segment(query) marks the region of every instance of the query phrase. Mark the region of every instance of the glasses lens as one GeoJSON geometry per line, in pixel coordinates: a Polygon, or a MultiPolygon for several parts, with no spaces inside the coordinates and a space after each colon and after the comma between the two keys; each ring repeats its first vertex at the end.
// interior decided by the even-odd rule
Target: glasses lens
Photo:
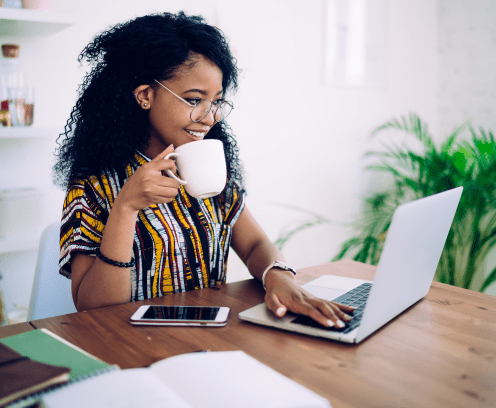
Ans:
{"type": "Polygon", "coordinates": [[[192,121],[197,122],[202,120],[206,117],[210,110],[211,106],[211,102],[207,100],[202,100],[201,102],[196,105],[193,109],[191,113],[191,117],[192,121]]]}
{"type": "Polygon", "coordinates": [[[223,120],[227,118],[227,116],[231,113],[232,109],[232,107],[228,102],[224,102],[217,111],[220,112],[220,119],[218,120],[223,120]]]}
{"type": "MultiPolygon", "coordinates": [[[[199,104],[194,107],[191,113],[191,117],[192,121],[197,122],[203,120],[209,113],[212,105],[209,100],[202,100],[199,104]]],[[[227,102],[223,102],[220,106],[213,106],[212,109],[215,121],[217,122],[225,119],[229,115],[233,108],[227,102]]]]}
{"type": "Polygon", "coordinates": [[[232,108],[227,102],[223,102],[220,106],[215,107],[214,115],[215,119],[217,122],[225,119],[230,113],[232,109],[232,108]]]}

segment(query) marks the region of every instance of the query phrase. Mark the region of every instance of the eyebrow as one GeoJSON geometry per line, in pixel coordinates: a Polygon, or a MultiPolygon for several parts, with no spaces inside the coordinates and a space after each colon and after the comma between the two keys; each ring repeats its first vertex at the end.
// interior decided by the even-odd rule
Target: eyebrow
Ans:
{"type": "MultiPolygon", "coordinates": [[[[189,90],[184,92],[184,94],[187,93],[197,92],[203,95],[207,95],[207,92],[203,90],[199,89],[191,89],[189,90]]],[[[223,92],[223,90],[220,90],[216,95],[216,96],[222,94],[223,92]]]]}

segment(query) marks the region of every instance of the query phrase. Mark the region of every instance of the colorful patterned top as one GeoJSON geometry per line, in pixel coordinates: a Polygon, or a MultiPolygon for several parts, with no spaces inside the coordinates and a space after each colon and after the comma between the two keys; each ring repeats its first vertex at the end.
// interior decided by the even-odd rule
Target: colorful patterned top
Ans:
{"type": "MultiPolygon", "coordinates": [[[[208,199],[196,199],[188,195],[181,185],[178,195],[169,203],[154,205],[139,212],[135,230],[133,249],[136,265],[131,268],[132,290],[132,300],[140,300],[185,291],[217,285],[225,282],[228,253],[231,240],[233,226],[244,207],[245,194],[240,192],[237,187],[230,183],[221,195],[208,199]]],[[[63,209],[60,244],[61,252],[59,265],[61,275],[71,278],[71,255],[77,252],[92,255],[100,244],[107,219],[115,198],[126,180],[143,164],[150,160],[138,151],[132,161],[121,171],[107,172],[99,177],[94,176],[83,179],[74,179],[70,182],[63,209]]]]}

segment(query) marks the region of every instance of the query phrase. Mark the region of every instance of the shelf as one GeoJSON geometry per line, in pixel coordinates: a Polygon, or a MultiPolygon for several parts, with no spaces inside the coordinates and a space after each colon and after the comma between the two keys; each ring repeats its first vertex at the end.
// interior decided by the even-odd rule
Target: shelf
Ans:
{"type": "Polygon", "coordinates": [[[5,7],[0,7],[0,36],[25,36],[48,35],[58,32],[74,24],[74,19],[65,15],[55,14],[50,12],[24,9],[9,8],[5,7]]]}
{"type": "Polygon", "coordinates": [[[61,133],[61,129],[57,128],[49,128],[39,127],[33,126],[35,127],[0,127],[0,139],[15,139],[38,138],[48,138],[50,137],[57,138],[60,133],[61,133]]]}
{"type": "Polygon", "coordinates": [[[39,246],[41,235],[41,231],[36,233],[18,235],[5,238],[0,238],[0,254],[10,253],[15,252],[23,251],[36,250],[39,246]]]}

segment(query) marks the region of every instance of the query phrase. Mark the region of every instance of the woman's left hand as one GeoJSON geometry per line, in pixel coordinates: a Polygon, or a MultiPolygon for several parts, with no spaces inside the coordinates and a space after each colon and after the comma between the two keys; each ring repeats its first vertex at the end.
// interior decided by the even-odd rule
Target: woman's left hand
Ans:
{"type": "Polygon", "coordinates": [[[268,308],[277,316],[281,317],[285,315],[288,310],[296,314],[308,316],[322,325],[326,327],[334,327],[341,328],[345,326],[345,322],[349,321],[353,318],[348,314],[353,312],[355,308],[337,303],[318,298],[306,291],[297,284],[293,274],[290,271],[274,268],[267,272],[265,280],[266,291],[265,302],[268,308]]]}

